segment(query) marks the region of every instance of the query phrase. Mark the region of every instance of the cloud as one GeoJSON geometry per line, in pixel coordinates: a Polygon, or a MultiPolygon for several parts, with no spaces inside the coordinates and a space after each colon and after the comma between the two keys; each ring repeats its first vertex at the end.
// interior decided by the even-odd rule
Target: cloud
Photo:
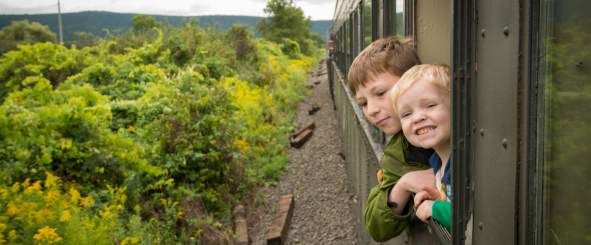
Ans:
{"type": "Polygon", "coordinates": [[[21,6],[15,6],[2,3],[0,3],[0,13],[3,14],[19,14],[40,13],[57,13],[57,4],[52,4],[48,5],[48,4],[37,6],[26,6],[19,7],[21,6]]]}
{"type": "Polygon", "coordinates": [[[297,3],[300,2],[304,2],[315,5],[319,5],[330,4],[334,5],[336,2],[336,0],[298,0],[294,1],[297,3]]]}

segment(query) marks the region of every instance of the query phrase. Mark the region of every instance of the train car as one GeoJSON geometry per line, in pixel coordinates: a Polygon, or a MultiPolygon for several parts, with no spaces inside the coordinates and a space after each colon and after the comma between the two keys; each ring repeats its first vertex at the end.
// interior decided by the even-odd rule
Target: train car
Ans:
{"type": "Polygon", "coordinates": [[[333,90],[352,190],[358,199],[355,211],[359,218],[358,235],[364,243],[373,244],[362,224],[363,207],[369,190],[376,182],[374,175],[386,137],[367,123],[346,85],[346,75],[351,62],[361,50],[374,40],[391,35],[415,38],[419,55],[423,63],[446,63],[452,68],[452,175],[454,192],[451,239],[438,235],[434,227],[426,227],[428,235],[412,230],[384,244],[420,244],[437,242],[459,244],[591,244],[591,163],[586,162],[591,158],[591,69],[591,50],[587,46],[591,41],[590,1],[580,0],[561,1],[551,0],[476,0],[337,0],[330,36],[334,47],[329,60],[329,76],[333,90]]]}

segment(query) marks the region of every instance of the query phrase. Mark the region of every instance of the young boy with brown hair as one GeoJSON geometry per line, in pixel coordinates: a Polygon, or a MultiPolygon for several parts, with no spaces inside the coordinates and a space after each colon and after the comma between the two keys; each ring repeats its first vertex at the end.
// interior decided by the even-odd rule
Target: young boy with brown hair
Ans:
{"type": "Polygon", "coordinates": [[[388,95],[390,90],[398,81],[403,73],[420,62],[411,40],[399,40],[395,37],[389,37],[374,41],[359,54],[351,64],[348,75],[349,86],[368,121],[380,129],[391,138],[384,148],[384,155],[380,163],[381,168],[378,172],[378,180],[379,184],[371,189],[364,212],[364,222],[370,236],[377,241],[386,241],[397,236],[408,226],[413,203],[408,201],[411,193],[415,193],[429,187],[433,187],[434,176],[427,163],[428,158],[432,152],[412,146],[402,135],[400,121],[393,107],[388,95]]]}
{"type": "Polygon", "coordinates": [[[451,203],[452,196],[450,162],[450,78],[449,67],[442,65],[419,65],[410,69],[402,76],[397,84],[391,91],[391,100],[395,110],[400,119],[404,135],[412,145],[428,149],[434,149],[435,153],[430,157],[429,162],[435,175],[435,189],[428,188],[416,194],[414,201],[417,208],[416,214],[418,218],[425,222],[431,217],[442,225],[449,231],[451,227],[451,203]]]}

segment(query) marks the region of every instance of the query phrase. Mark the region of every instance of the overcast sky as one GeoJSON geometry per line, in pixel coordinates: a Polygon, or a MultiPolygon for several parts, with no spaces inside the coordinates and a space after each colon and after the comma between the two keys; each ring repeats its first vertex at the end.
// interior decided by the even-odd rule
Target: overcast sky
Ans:
{"type": "MultiPolygon", "coordinates": [[[[197,15],[237,15],[260,16],[266,16],[263,10],[266,4],[267,0],[61,0],[62,12],[76,12],[90,10],[96,10],[127,13],[135,13],[190,16],[197,15]]],[[[57,0],[23,0],[19,1],[11,0],[0,0],[0,14],[14,14],[57,13],[57,0]]],[[[336,0],[294,0],[295,4],[303,10],[305,15],[311,17],[312,20],[331,20],[334,12],[336,0]]]]}

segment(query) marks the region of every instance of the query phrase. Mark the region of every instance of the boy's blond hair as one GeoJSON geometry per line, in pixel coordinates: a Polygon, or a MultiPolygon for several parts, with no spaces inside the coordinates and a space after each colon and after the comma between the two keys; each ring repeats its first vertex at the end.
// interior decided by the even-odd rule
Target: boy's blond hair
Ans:
{"type": "Polygon", "coordinates": [[[410,88],[418,81],[424,81],[429,83],[435,86],[448,92],[450,92],[450,70],[447,65],[437,64],[424,64],[415,66],[405,72],[398,82],[392,89],[390,92],[390,98],[395,110],[397,110],[397,101],[400,96],[410,88]]]}
{"type": "Polygon", "coordinates": [[[348,77],[348,85],[354,94],[360,86],[364,86],[368,79],[372,78],[382,73],[387,72],[397,76],[402,76],[403,73],[412,67],[421,63],[417,53],[415,49],[413,40],[409,39],[399,40],[397,37],[393,36],[376,40],[363,50],[354,60],[349,68],[348,77]]]}

